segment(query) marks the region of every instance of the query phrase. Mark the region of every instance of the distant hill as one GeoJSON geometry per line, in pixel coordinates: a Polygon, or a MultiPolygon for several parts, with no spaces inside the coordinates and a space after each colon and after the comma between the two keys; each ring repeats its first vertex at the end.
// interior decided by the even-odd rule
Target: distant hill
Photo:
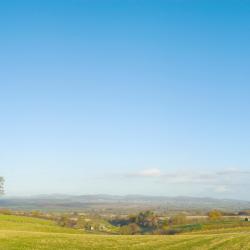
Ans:
{"type": "Polygon", "coordinates": [[[122,196],[108,195],[81,195],[77,196],[71,195],[53,194],[55,195],[44,195],[25,197],[2,197],[0,200],[0,207],[4,208],[21,209],[27,210],[28,209],[51,210],[70,210],[93,211],[116,211],[123,212],[136,210],[149,209],[160,210],[158,211],[167,210],[210,210],[215,208],[227,211],[237,211],[245,209],[250,209],[250,201],[246,201],[226,199],[203,198],[191,197],[175,197],[153,196],[131,195],[122,196]]]}

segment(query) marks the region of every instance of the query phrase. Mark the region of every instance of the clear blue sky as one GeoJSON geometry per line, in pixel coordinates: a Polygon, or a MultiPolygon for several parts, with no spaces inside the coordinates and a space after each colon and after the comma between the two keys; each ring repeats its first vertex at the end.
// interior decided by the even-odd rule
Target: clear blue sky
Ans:
{"type": "Polygon", "coordinates": [[[75,0],[10,0],[0,2],[0,173],[6,178],[6,194],[11,195],[21,195],[47,193],[92,194],[100,193],[121,194],[180,195],[246,198],[250,187],[250,71],[250,2],[242,0],[232,1],[141,0],[109,0],[105,1],[75,0]]]}

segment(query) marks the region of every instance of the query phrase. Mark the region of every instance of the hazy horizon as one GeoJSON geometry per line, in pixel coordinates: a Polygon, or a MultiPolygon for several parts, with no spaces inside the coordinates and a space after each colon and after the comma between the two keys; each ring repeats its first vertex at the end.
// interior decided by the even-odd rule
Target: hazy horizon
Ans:
{"type": "Polygon", "coordinates": [[[163,1],[69,0],[53,1],[11,0],[0,2],[1,48],[0,69],[0,176],[5,177],[5,192],[7,196],[44,194],[48,193],[93,194],[99,193],[116,194],[136,194],[162,196],[181,196],[247,199],[250,181],[250,118],[249,114],[250,80],[250,32],[249,1],[220,1],[208,0],[181,1],[171,0],[163,1]]]}
{"type": "Polygon", "coordinates": [[[39,194],[34,194],[24,195],[26,194],[20,195],[5,195],[1,197],[2,201],[4,199],[8,199],[12,200],[13,199],[21,199],[46,198],[55,197],[59,198],[64,197],[80,197],[89,196],[96,197],[100,196],[113,197],[119,197],[123,198],[128,197],[138,197],[153,198],[157,198],[176,199],[186,199],[190,198],[190,200],[195,199],[205,199],[224,200],[241,201],[246,202],[250,202],[250,200],[247,196],[245,199],[235,198],[212,197],[208,196],[195,196],[187,195],[185,196],[181,195],[177,196],[173,195],[156,195],[136,194],[118,194],[98,193],[84,193],[80,194],[60,193],[41,193],[39,194]]]}

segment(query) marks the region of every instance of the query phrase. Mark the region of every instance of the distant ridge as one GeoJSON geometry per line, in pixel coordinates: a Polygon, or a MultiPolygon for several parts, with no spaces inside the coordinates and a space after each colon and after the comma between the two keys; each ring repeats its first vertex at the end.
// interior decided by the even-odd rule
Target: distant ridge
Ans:
{"type": "Polygon", "coordinates": [[[195,197],[177,196],[175,197],[159,196],[131,195],[123,195],[125,196],[103,194],[91,195],[78,195],[56,194],[44,195],[40,195],[24,197],[2,197],[0,200],[0,207],[4,208],[21,209],[60,210],[88,210],[93,208],[98,209],[104,208],[129,209],[132,207],[138,209],[146,209],[146,208],[166,210],[209,210],[215,208],[223,210],[237,211],[244,209],[250,209],[250,201],[246,201],[229,199],[220,199],[205,197],[195,197]]]}

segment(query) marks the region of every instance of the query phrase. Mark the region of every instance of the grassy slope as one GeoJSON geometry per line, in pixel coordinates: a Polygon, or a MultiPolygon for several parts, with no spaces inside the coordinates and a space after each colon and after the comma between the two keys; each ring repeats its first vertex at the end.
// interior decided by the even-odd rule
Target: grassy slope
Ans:
{"type": "Polygon", "coordinates": [[[226,233],[214,234],[207,232],[207,234],[194,234],[186,235],[164,236],[117,236],[89,235],[85,235],[76,230],[67,229],[56,226],[53,222],[44,220],[14,216],[8,216],[0,215],[0,250],[38,250],[42,249],[51,250],[58,250],[105,249],[133,249],[137,250],[141,249],[145,250],[166,249],[174,250],[175,249],[200,249],[204,250],[213,249],[231,249],[235,250],[240,249],[250,249],[250,231],[241,230],[237,230],[237,233],[226,233]]]}
{"type": "Polygon", "coordinates": [[[6,230],[10,231],[22,231],[41,232],[62,233],[79,233],[78,231],[73,229],[60,227],[56,225],[56,223],[52,221],[48,220],[41,219],[28,217],[19,216],[7,215],[0,215],[0,228],[1,232],[6,230]]]}

